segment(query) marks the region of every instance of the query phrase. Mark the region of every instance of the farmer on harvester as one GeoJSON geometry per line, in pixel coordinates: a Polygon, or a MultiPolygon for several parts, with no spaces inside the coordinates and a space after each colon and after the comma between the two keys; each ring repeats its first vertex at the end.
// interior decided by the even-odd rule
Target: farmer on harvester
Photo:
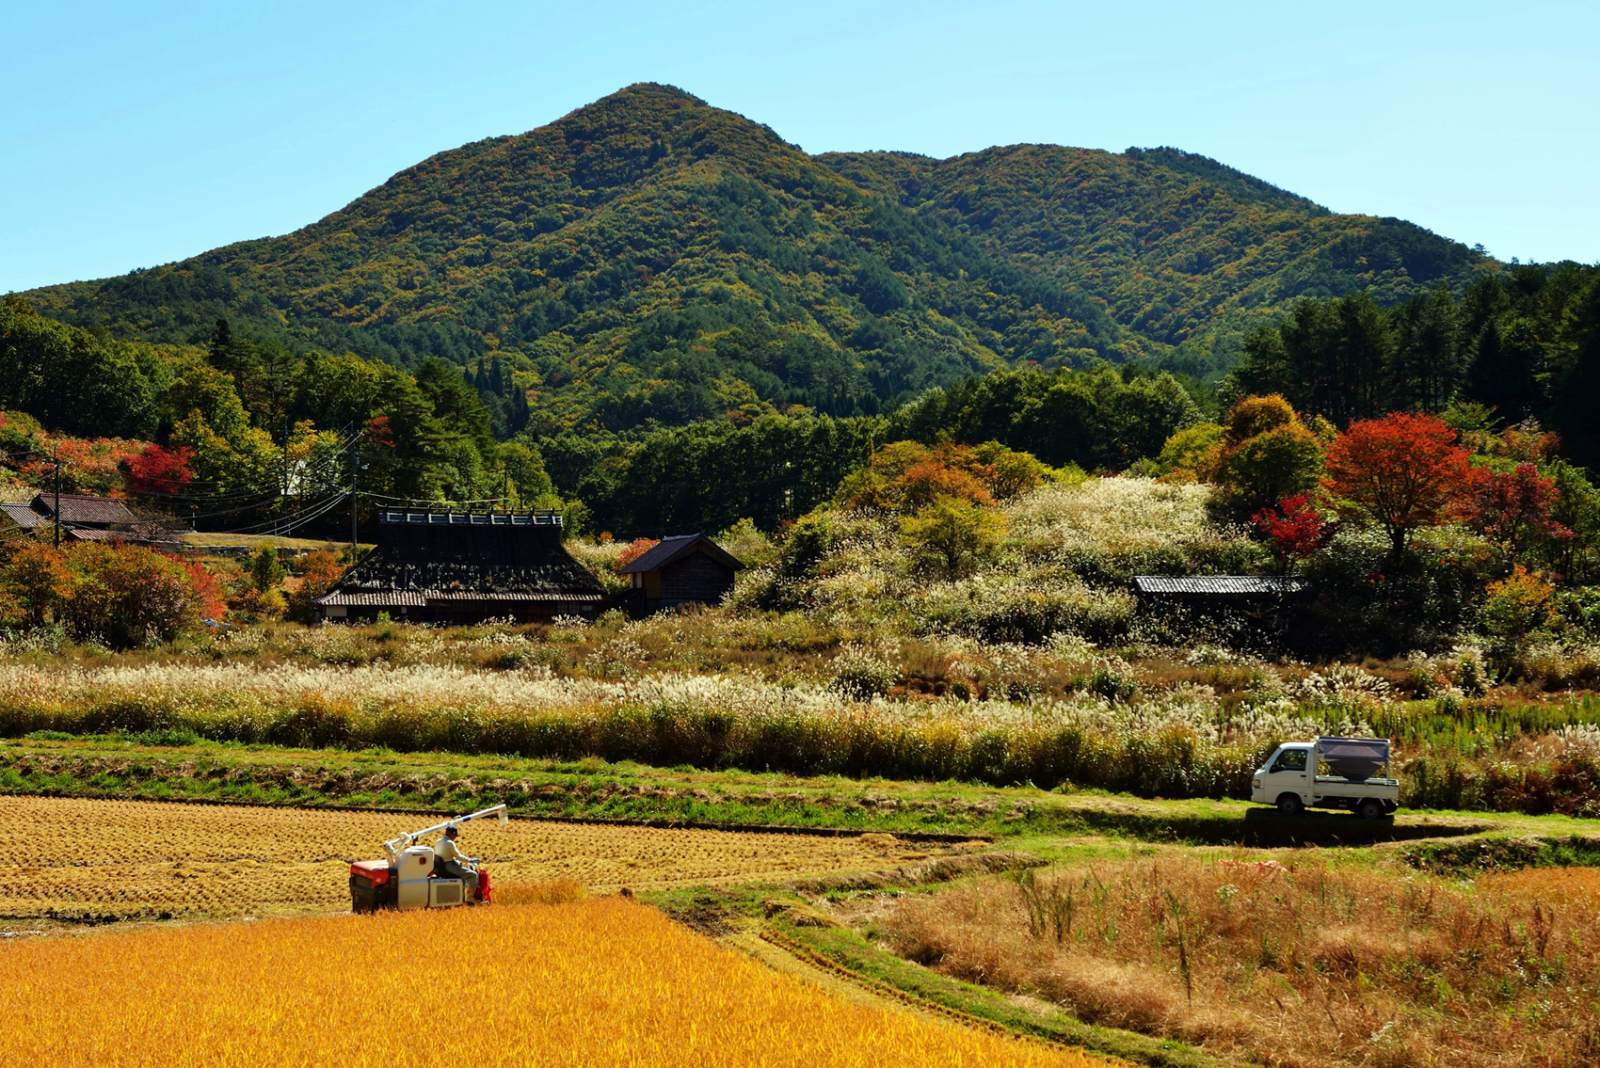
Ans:
{"type": "Polygon", "coordinates": [[[469,900],[477,894],[479,878],[476,868],[476,859],[465,856],[458,847],[457,840],[460,830],[454,823],[447,827],[444,837],[435,844],[435,876],[462,879],[469,900]]]}

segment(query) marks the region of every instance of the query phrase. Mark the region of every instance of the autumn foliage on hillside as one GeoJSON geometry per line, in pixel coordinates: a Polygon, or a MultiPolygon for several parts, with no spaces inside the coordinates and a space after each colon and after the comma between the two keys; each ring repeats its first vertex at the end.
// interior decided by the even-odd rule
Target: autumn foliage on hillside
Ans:
{"type": "Polygon", "coordinates": [[[75,543],[59,549],[28,538],[0,547],[0,626],[40,625],[51,621],[62,626],[78,640],[95,641],[123,648],[170,640],[204,618],[221,617],[221,588],[200,562],[180,560],[140,546],[98,541],[75,543]]]}

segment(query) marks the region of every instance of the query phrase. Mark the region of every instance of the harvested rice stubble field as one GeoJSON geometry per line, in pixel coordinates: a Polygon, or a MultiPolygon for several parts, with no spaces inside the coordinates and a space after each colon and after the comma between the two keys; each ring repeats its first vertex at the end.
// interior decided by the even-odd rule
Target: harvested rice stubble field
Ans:
{"type": "Polygon", "coordinates": [[[26,940],[0,947],[0,1013],[12,1035],[27,1035],[28,1062],[38,1068],[137,1068],[258,1064],[398,1068],[449,1062],[480,1065],[847,1066],[906,1064],[995,1068],[1081,1068],[1108,1063],[1078,1052],[848,1003],[689,932],[647,907],[612,896],[573,904],[269,920],[253,924],[205,924],[26,940]],[[441,1055],[437,1036],[448,1025],[449,1052],[441,1055]]]}
{"type": "MultiPolygon", "coordinates": [[[[162,916],[264,915],[349,908],[348,863],[382,855],[381,843],[400,832],[439,821],[436,816],[16,796],[0,798],[0,919],[107,920],[162,916]]],[[[884,835],[835,837],[513,820],[504,826],[486,820],[463,827],[463,847],[488,865],[498,884],[571,878],[598,892],[806,877],[896,866],[910,848],[884,835]]],[[[939,848],[917,845],[919,856],[939,848]]]]}

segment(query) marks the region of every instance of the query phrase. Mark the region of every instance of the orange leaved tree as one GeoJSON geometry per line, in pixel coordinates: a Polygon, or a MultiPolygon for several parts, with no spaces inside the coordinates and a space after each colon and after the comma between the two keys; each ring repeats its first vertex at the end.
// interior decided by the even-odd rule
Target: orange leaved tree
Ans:
{"type": "Polygon", "coordinates": [[[621,570],[641,557],[659,543],[658,539],[639,538],[624,548],[618,557],[615,566],[616,570],[621,570]]]}
{"type": "Polygon", "coordinates": [[[1468,453],[1456,444],[1456,432],[1438,418],[1427,414],[1393,413],[1383,418],[1357,421],[1335,439],[1324,458],[1325,486],[1341,513],[1369,521],[1386,531],[1395,556],[1403,554],[1411,533],[1418,528],[1440,525],[1461,514],[1474,481],[1468,453]]]}

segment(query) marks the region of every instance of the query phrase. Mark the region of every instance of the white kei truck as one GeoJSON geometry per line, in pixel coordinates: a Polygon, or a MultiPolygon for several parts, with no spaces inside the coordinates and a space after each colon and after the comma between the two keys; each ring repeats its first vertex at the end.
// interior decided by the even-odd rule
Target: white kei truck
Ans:
{"type": "Polygon", "coordinates": [[[1399,779],[1389,777],[1390,743],[1387,739],[1318,737],[1309,742],[1283,743],[1253,775],[1251,801],[1275,806],[1284,816],[1298,816],[1308,807],[1348,809],[1371,821],[1392,814],[1399,806],[1399,779]]]}

